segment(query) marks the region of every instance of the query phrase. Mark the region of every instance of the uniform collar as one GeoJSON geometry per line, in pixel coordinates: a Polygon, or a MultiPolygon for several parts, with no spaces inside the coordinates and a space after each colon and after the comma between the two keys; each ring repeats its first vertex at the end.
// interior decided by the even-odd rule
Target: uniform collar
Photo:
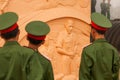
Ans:
{"type": "Polygon", "coordinates": [[[14,45],[18,45],[20,44],[16,41],[9,41],[5,42],[4,46],[10,46],[14,45]]]}
{"type": "Polygon", "coordinates": [[[34,51],[38,53],[39,52],[38,49],[33,49],[34,51]]]}
{"type": "Polygon", "coordinates": [[[98,39],[93,42],[94,43],[103,42],[107,42],[106,39],[102,38],[100,39],[98,39]]]}

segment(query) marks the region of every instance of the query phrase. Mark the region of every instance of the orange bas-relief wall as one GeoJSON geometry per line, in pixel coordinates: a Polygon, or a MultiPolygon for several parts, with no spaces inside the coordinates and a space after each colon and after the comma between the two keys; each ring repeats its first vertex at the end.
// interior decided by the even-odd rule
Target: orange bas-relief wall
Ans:
{"type": "MultiPolygon", "coordinates": [[[[78,80],[79,67],[80,63],[82,48],[89,44],[90,25],[90,0],[21,0],[0,0],[0,14],[4,12],[12,11],[17,13],[19,15],[19,19],[18,22],[21,33],[20,34],[19,41],[21,45],[25,45],[26,46],[28,45],[28,41],[26,39],[25,25],[29,22],[33,20],[40,20],[46,22],[47,22],[51,29],[51,30],[46,39],[46,40],[45,44],[40,47],[39,50],[42,54],[50,60],[51,60],[54,72],[55,78],[55,80],[78,80]]],[[[1,47],[4,43],[4,42],[0,37],[0,45],[1,47]]]]}

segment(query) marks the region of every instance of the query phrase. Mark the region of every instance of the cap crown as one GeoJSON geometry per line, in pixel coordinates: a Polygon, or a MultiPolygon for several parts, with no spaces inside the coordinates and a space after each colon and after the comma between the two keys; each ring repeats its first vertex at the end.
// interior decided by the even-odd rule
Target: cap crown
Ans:
{"type": "Polygon", "coordinates": [[[103,28],[111,28],[112,26],[111,22],[110,21],[107,17],[99,13],[92,13],[91,18],[92,22],[93,22],[97,25],[103,28]]]}
{"type": "Polygon", "coordinates": [[[18,21],[18,17],[16,13],[12,12],[7,12],[0,15],[0,30],[4,30],[11,27],[13,25],[18,21]]]}
{"type": "Polygon", "coordinates": [[[29,34],[31,34],[35,36],[42,36],[46,35],[50,32],[50,28],[49,27],[45,22],[39,21],[33,21],[31,22],[26,25],[25,31],[26,30],[29,34]]]}

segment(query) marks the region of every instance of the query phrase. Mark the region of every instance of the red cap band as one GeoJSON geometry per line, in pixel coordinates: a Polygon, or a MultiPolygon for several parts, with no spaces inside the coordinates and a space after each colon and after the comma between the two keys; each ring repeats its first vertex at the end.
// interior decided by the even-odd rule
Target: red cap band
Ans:
{"type": "Polygon", "coordinates": [[[45,40],[46,36],[36,36],[29,34],[28,33],[28,37],[32,38],[36,40],[45,40]]]}
{"type": "Polygon", "coordinates": [[[2,30],[0,31],[1,33],[2,34],[12,31],[18,27],[17,23],[15,23],[15,24],[11,26],[11,27],[4,30],[2,30]]]}
{"type": "Polygon", "coordinates": [[[92,27],[96,29],[96,30],[105,31],[108,29],[106,28],[102,28],[102,27],[97,25],[92,21],[91,23],[92,27]]]}

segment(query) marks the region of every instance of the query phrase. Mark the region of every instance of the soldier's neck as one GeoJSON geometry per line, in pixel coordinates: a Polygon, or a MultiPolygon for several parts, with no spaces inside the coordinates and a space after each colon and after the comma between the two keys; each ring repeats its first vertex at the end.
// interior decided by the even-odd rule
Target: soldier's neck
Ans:
{"type": "Polygon", "coordinates": [[[5,42],[10,41],[18,41],[18,38],[14,37],[16,38],[12,38],[4,41],[7,41],[5,42]]]}
{"type": "Polygon", "coordinates": [[[105,38],[104,35],[99,35],[95,37],[95,40],[105,38]]]}
{"type": "Polygon", "coordinates": [[[36,45],[29,43],[29,45],[28,46],[34,50],[38,50],[39,46],[40,45],[36,45]]]}

